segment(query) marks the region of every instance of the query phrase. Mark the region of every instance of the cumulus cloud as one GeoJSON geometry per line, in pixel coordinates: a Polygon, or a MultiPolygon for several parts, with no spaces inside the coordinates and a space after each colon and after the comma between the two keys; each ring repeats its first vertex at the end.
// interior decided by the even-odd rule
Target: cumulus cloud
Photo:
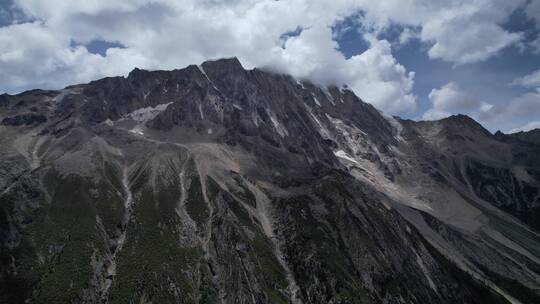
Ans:
{"type": "Polygon", "coordinates": [[[540,36],[534,40],[528,43],[528,45],[532,50],[535,53],[540,53],[540,36]]]}
{"type": "MultiPolygon", "coordinates": [[[[529,1],[528,5],[525,8],[525,12],[527,17],[535,22],[537,31],[540,31],[540,1],[529,1]]],[[[540,35],[538,35],[537,38],[527,43],[531,50],[536,53],[540,53],[540,35]]]]}
{"type": "MultiPolygon", "coordinates": [[[[537,119],[540,117],[540,70],[538,70],[522,77],[514,79],[510,84],[527,88],[534,90],[523,94],[513,99],[507,104],[498,107],[489,113],[484,119],[493,125],[497,125],[500,129],[507,130],[505,133],[513,133],[521,131],[528,131],[536,128],[540,128],[540,120],[537,119]]],[[[538,13],[540,18],[540,6],[538,6],[539,10],[538,13]]]]}
{"type": "Polygon", "coordinates": [[[492,56],[500,50],[522,39],[522,33],[511,33],[501,27],[497,22],[503,22],[515,7],[500,4],[495,1],[491,4],[485,1],[471,1],[461,6],[439,11],[426,21],[422,28],[421,39],[425,41],[434,41],[434,45],[430,49],[428,53],[431,58],[438,58],[459,64],[482,61],[492,56]]]}
{"type": "Polygon", "coordinates": [[[467,92],[463,90],[454,82],[450,82],[438,89],[434,89],[430,92],[429,97],[432,107],[423,114],[422,118],[426,120],[436,120],[455,114],[461,114],[465,113],[474,116],[478,116],[478,112],[487,112],[492,109],[492,105],[488,103],[480,101],[476,98],[472,96],[467,92]]]}
{"type": "Polygon", "coordinates": [[[540,116],[540,92],[536,91],[523,94],[513,99],[507,104],[498,106],[481,116],[481,120],[493,130],[498,129],[503,130],[507,133],[512,133],[518,131],[526,131],[540,127],[537,123],[540,116]]]}
{"type": "Polygon", "coordinates": [[[524,126],[533,121],[537,121],[540,116],[540,90],[523,94],[511,100],[509,103],[495,107],[480,117],[484,121],[488,124],[503,130],[507,130],[524,126]]]}
{"type": "Polygon", "coordinates": [[[414,111],[416,104],[416,97],[411,93],[414,82],[414,72],[409,72],[392,56],[390,43],[385,40],[379,40],[370,34],[364,37],[369,44],[369,48],[364,52],[347,59],[337,50],[338,46],[336,42],[330,39],[332,33],[329,27],[315,26],[303,31],[299,36],[289,38],[282,48],[273,48],[277,54],[266,64],[279,66],[283,62],[282,70],[299,78],[309,78],[317,83],[338,85],[347,84],[365,100],[390,113],[404,113],[414,111]]]}
{"type": "Polygon", "coordinates": [[[498,0],[451,1],[397,0],[378,1],[356,0],[317,1],[313,0],[272,1],[238,0],[229,1],[213,0],[155,0],[151,1],[139,0],[128,1],[110,0],[78,1],[14,0],[15,5],[34,21],[22,24],[13,24],[0,29],[0,80],[5,91],[13,92],[36,87],[57,88],[76,82],[84,82],[104,76],[124,75],[135,66],[148,69],[173,69],[215,58],[237,56],[247,68],[264,67],[310,79],[321,84],[348,84],[361,98],[392,114],[407,114],[415,110],[416,99],[413,93],[414,74],[399,63],[393,55],[391,43],[377,35],[395,23],[406,28],[401,44],[410,39],[418,39],[426,44],[429,56],[460,64],[484,60],[521,38],[520,34],[507,32],[500,25],[517,6],[523,5],[525,0],[508,1],[498,0]],[[362,29],[358,39],[365,39],[370,47],[363,53],[347,58],[340,52],[331,27],[351,16],[359,16],[362,29]],[[104,56],[90,53],[83,45],[96,40],[120,43],[124,48],[109,48],[104,56]],[[299,35],[289,37],[284,41],[283,34],[298,28],[303,29],[299,35]]]}
{"type": "Polygon", "coordinates": [[[540,87],[540,70],[538,70],[534,72],[525,76],[516,79],[511,82],[511,85],[516,85],[531,88],[540,87]]]}
{"type": "Polygon", "coordinates": [[[385,40],[377,40],[376,38],[367,36],[366,38],[370,44],[370,48],[362,54],[351,57],[346,63],[352,67],[351,71],[354,73],[350,84],[352,88],[367,100],[376,100],[374,104],[390,113],[403,113],[414,109],[416,104],[416,97],[410,93],[414,83],[414,72],[407,73],[405,67],[398,63],[391,53],[391,45],[385,40]],[[385,98],[375,98],[378,96],[385,96],[385,98]]]}
{"type": "Polygon", "coordinates": [[[144,64],[144,60],[130,50],[108,49],[106,57],[89,53],[84,46],[69,47],[70,41],[65,37],[59,37],[53,34],[41,23],[36,21],[31,23],[16,24],[8,27],[0,28],[0,83],[12,89],[35,87],[56,87],[79,82],[84,82],[100,76],[111,76],[118,73],[125,74],[129,69],[129,65],[121,64],[124,60],[133,64],[144,64]]]}
{"type": "Polygon", "coordinates": [[[508,130],[507,129],[504,133],[508,134],[515,133],[523,131],[525,132],[530,131],[534,129],[540,129],[540,121],[532,121],[522,126],[508,130]]]}
{"type": "Polygon", "coordinates": [[[16,3],[25,13],[40,21],[1,28],[0,78],[6,89],[11,92],[34,87],[58,88],[74,82],[85,82],[102,76],[124,75],[135,66],[148,69],[173,69],[215,58],[237,56],[247,68],[264,67],[314,81],[320,85],[349,84],[362,98],[391,113],[406,113],[415,109],[415,98],[412,93],[414,73],[408,71],[393,58],[390,43],[371,36],[369,49],[363,53],[348,59],[339,51],[332,32],[332,25],[362,8],[353,1],[342,0],[334,2],[297,0],[289,2],[240,0],[234,1],[183,1],[159,0],[150,2],[142,1],[82,1],[68,4],[37,0],[24,0],[16,3]],[[120,43],[124,48],[109,48],[105,56],[89,53],[84,44],[94,40],[100,40],[120,43]],[[283,41],[283,34],[299,27],[304,29],[299,35],[283,41]]]}
{"type": "Polygon", "coordinates": [[[457,64],[464,64],[486,60],[502,49],[519,41],[523,38],[521,33],[512,33],[501,26],[515,9],[525,6],[526,0],[516,0],[512,1],[500,0],[459,0],[451,1],[437,0],[433,1],[415,0],[405,0],[370,1],[365,0],[366,14],[361,16],[377,30],[383,30],[393,24],[400,24],[407,28],[401,38],[402,42],[415,37],[429,46],[428,55],[433,59],[439,59],[457,64]],[[411,27],[419,31],[410,31],[411,27]]]}
{"type": "Polygon", "coordinates": [[[526,14],[528,17],[537,21],[540,21],[540,2],[538,1],[530,1],[526,7],[525,10],[526,14]]]}
{"type": "Polygon", "coordinates": [[[422,118],[426,120],[435,120],[456,114],[467,114],[484,125],[484,126],[493,131],[498,130],[507,130],[506,133],[510,133],[522,130],[528,130],[540,127],[537,123],[540,116],[540,89],[520,95],[503,104],[493,104],[482,101],[469,92],[461,88],[458,84],[451,82],[437,89],[433,89],[429,95],[430,102],[432,103],[432,107],[423,114],[422,118]]]}

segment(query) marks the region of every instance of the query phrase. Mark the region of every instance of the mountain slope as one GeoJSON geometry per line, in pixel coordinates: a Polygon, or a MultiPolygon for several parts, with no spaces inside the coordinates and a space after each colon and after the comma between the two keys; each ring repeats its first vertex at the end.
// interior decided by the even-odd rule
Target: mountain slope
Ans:
{"type": "Polygon", "coordinates": [[[540,238],[538,234],[539,147],[529,141],[492,135],[468,117],[458,116],[435,122],[414,122],[384,116],[345,88],[323,88],[285,76],[259,70],[245,70],[236,58],[213,61],[175,71],[147,71],[136,69],[126,77],[107,78],[57,91],[38,90],[0,97],[0,229],[1,253],[0,300],[7,303],[134,303],[537,303],[540,298],[540,238]]]}

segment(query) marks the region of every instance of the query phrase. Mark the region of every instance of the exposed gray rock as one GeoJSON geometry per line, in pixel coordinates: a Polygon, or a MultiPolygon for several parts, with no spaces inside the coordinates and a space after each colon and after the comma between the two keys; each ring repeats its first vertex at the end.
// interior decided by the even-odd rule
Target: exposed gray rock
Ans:
{"type": "Polygon", "coordinates": [[[540,155],[535,132],[511,135],[491,134],[471,118],[461,115],[434,122],[417,122],[385,116],[344,87],[323,87],[259,69],[245,70],[236,58],[208,62],[173,71],[134,70],[126,77],[112,77],[55,91],[35,90],[11,96],[0,95],[0,207],[0,302],[5,303],[480,303],[538,303],[540,299],[540,155]]]}

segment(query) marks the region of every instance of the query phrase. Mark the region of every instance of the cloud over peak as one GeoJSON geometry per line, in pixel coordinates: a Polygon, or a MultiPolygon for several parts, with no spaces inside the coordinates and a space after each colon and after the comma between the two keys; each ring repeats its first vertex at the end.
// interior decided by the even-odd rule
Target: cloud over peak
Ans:
{"type": "Polygon", "coordinates": [[[516,79],[511,82],[511,85],[521,86],[529,88],[533,88],[540,87],[540,70],[538,70],[532,73],[516,79]]]}
{"type": "Polygon", "coordinates": [[[521,40],[523,34],[507,31],[501,25],[516,8],[527,4],[525,0],[508,1],[498,0],[449,1],[403,0],[372,1],[366,0],[344,0],[326,1],[318,0],[264,1],[244,0],[224,1],[216,0],[194,1],[155,0],[150,2],[141,0],[127,1],[105,0],[60,2],[49,0],[15,0],[13,5],[31,21],[11,24],[0,28],[0,81],[5,91],[14,92],[36,87],[59,88],[75,82],[84,82],[106,76],[125,75],[134,67],[149,69],[173,69],[215,58],[237,56],[247,68],[264,67],[323,84],[347,84],[364,100],[391,114],[409,115],[417,109],[417,97],[414,91],[415,73],[399,63],[394,54],[395,43],[403,44],[412,39],[420,40],[430,59],[439,59],[459,65],[486,60],[504,48],[521,40]],[[340,50],[334,26],[349,18],[356,19],[358,38],[364,40],[366,48],[347,58],[340,50]],[[402,32],[397,42],[387,38],[382,33],[395,26],[402,32]],[[91,50],[90,43],[98,41],[110,47],[99,52],[91,50]]]}
{"type": "Polygon", "coordinates": [[[454,82],[451,82],[439,88],[432,90],[429,95],[429,100],[431,101],[432,105],[431,109],[425,112],[422,118],[426,120],[437,120],[454,114],[465,113],[474,116],[478,116],[478,112],[487,112],[493,107],[490,103],[483,102],[472,96],[467,92],[463,90],[454,82]]]}

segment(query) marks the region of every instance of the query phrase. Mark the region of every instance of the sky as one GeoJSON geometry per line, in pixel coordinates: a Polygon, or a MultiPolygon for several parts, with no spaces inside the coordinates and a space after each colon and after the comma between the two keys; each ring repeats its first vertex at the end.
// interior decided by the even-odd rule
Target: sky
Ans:
{"type": "Polygon", "coordinates": [[[60,89],[71,84],[82,83],[108,76],[126,75],[135,67],[152,70],[180,68],[212,59],[237,56],[245,68],[259,68],[286,74],[321,85],[348,85],[361,98],[386,113],[416,120],[436,120],[458,113],[470,115],[491,131],[501,130],[507,133],[540,128],[540,0],[296,0],[283,1],[269,0],[77,0],[67,1],[45,0],[0,0],[0,92],[12,94],[35,88],[60,89]]]}

